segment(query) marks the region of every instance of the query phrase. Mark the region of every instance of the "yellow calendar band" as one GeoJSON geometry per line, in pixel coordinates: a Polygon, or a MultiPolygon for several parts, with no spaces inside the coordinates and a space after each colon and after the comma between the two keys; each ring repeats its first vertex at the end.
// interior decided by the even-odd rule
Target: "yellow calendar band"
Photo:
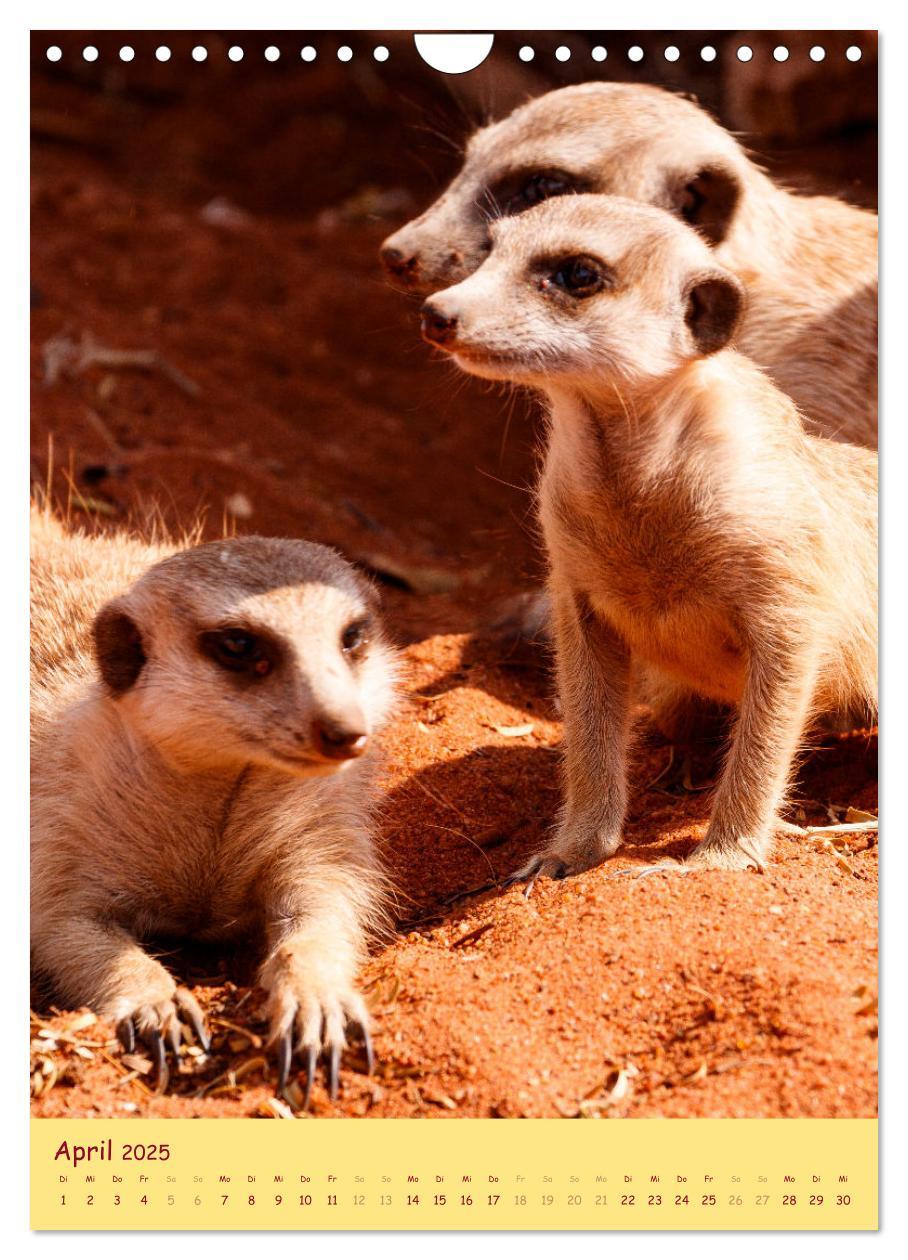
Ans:
{"type": "Polygon", "coordinates": [[[32,1227],[39,1230],[350,1229],[482,1230],[705,1229],[874,1230],[877,1226],[877,1120],[309,1120],[293,1123],[241,1119],[72,1121],[31,1120],[32,1227]]]}

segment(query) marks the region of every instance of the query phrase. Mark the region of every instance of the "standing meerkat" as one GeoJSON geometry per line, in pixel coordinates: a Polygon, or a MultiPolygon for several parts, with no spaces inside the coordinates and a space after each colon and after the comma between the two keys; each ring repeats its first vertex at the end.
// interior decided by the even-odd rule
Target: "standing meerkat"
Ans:
{"type": "Polygon", "coordinates": [[[876,448],[877,437],[877,215],[829,197],[797,195],[777,185],[750,160],[735,138],[692,101],[653,86],[595,82],[558,89],[524,104],[503,120],[476,132],[468,142],[462,170],[430,209],[386,239],[381,254],[390,277],[402,288],[424,295],[458,282],[478,267],[489,252],[490,226],[497,218],[519,215],[542,200],[578,193],[614,194],[667,209],[694,227],[714,250],[714,262],[735,274],[747,289],[747,301],[736,342],[795,401],[808,428],[819,435],[876,448]]]}
{"type": "Polygon", "coordinates": [[[623,199],[581,195],[549,202],[495,225],[490,257],[469,279],[432,297],[423,307],[423,334],[468,373],[535,386],[550,398],[549,437],[539,492],[539,513],[549,559],[558,677],[565,722],[565,799],[557,834],[519,876],[572,874],[599,863],[617,850],[623,826],[633,676],[676,698],[693,695],[738,709],[706,836],[687,859],[690,865],[732,869],[763,865],[793,763],[812,717],[850,711],[872,720],[876,710],[876,458],[873,452],[806,434],[796,407],[753,363],[728,347],[743,307],[741,281],[719,267],[704,240],[670,214],[623,199]]]}
{"type": "Polygon", "coordinates": [[[271,1043],[278,1047],[280,1090],[298,1050],[307,1069],[307,1104],[318,1056],[324,1051],[333,1098],[346,1031],[360,1030],[371,1063],[368,1014],[354,982],[369,931],[384,920],[385,882],[370,835],[376,736],[386,722],[393,702],[394,658],[383,636],[372,590],[335,551],[307,542],[246,536],[184,549],[146,547],[127,538],[68,537],[52,522],[38,516],[33,525],[33,595],[32,950],[34,967],[67,1005],[86,1004],[114,1024],[127,1047],[138,1035],[149,1042],[163,1075],[167,1042],[178,1049],[181,1018],[188,1018],[207,1047],[202,1014],[194,999],[140,943],[152,935],[216,941],[260,933],[266,946],[258,981],[266,992],[271,1043]]]}

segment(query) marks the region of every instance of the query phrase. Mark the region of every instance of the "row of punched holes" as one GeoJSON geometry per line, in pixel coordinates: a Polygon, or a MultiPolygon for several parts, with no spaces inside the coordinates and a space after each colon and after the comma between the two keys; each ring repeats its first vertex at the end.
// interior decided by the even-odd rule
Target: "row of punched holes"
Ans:
{"type": "MultiPolygon", "coordinates": [[[[680,59],[681,53],[678,47],[671,45],[662,50],[662,57],[672,64],[680,59]]],[[[734,52],[740,62],[748,62],[754,57],[753,48],[742,44],[734,52]]],[[[821,45],[813,45],[809,51],[810,60],[821,63],[827,56],[827,50],[821,45]]],[[[717,50],[709,44],[699,49],[699,56],[706,63],[717,59],[717,50]]],[[[93,44],[82,48],[81,56],[87,62],[98,61],[99,51],[93,44]]],[[[243,60],[246,50],[235,44],[226,51],[230,61],[239,62],[243,60]]],[[[628,60],[637,63],[645,58],[644,48],[634,45],[627,50],[628,60]]],[[[523,62],[533,61],[537,52],[531,45],[523,45],[517,53],[523,62]]],[[[336,49],[337,60],[348,63],[353,57],[353,49],[346,44],[336,49]]],[[[378,62],[386,62],[390,55],[387,46],[379,45],[372,50],[372,57],[378,62]]],[[[789,60],[790,51],[786,46],[780,45],[773,49],[773,58],[780,63],[789,60]]],[[[557,61],[565,62],[571,59],[572,51],[567,45],[559,45],[554,54],[557,61]]],[[[62,49],[55,44],[46,49],[47,60],[58,63],[63,57],[62,49]]],[[[863,52],[857,45],[850,45],[845,52],[845,58],[853,63],[860,60],[863,52]]],[[[279,60],[282,50],[271,44],[264,51],[264,58],[271,63],[279,60]]],[[[307,45],[300,50],[300,57],[307,62],[314,61],[318,54],[315,46],[307,45]]],[[[154,50],[156,59],[161,62],[170,61],[172,54],[170,47],[163,45],[154,50]]],[[[208,50],[200,45],[193,48],[191,54],[194,61],[203,63],[208,57],[208,50]]],[[[603,46],[594,46],[590,55],[595,62],[604,62],[607,57],[607,49],[603,46]]],[[[126,44],[119,51],[119,59],[124,62],[131,62],[135,56],[135,50],[126,44]]]]}

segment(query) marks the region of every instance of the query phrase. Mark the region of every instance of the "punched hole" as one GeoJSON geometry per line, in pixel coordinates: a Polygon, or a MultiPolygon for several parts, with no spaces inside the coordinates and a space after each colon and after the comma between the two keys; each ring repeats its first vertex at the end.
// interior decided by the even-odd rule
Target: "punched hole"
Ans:
{"type": "Polygon", "coordinates": [[[494,44],[494,34],[484,33],[459,34],[431,32],[414,34],[413,39],[416,49],[423,61],[434,69],[447,74],[462,74],[475,69],[486,60],[494,44]]]}

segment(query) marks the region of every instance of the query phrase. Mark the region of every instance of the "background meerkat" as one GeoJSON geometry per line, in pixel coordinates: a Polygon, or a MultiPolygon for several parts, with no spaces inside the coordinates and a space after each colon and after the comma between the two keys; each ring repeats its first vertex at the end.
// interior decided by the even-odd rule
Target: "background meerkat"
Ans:
{"type": "Polygon", "coordinates": [[[395,662],[382,634],[371,587],[333,550],[301,541],[244,537],[184,549],[145,546],[127,537],[69,536],[47,516],[33,517],[32,947],[34,967],[66,1004],[86,1004],[114,1023],[128,1047],[137,1033],[151,1044],[161,1073],[165,1070],[165,1040],[178,1047],[181,1017],[190,1020],[205,1045],[203,1016],[194,999],[139,943],[153,934],[216,941],[261,932],[267,950],[258,978],[267,995],[270,1041],[278,1045],[280,1090],[298,1049],[307,1068],[307,1101],[319,1052],[325,1052],[333,1097],[346,1030],[360,1029],[371,1061],[368,1014],[354,981],[368,931],[383,921],[385,883],[369,833],[376,736],[390,714],[395,662]]]}
{"type": "Polygon", "coordinates": [[[876,711],[876,457],[868,450],[807,435],[794,404],[751,362],[728,347],[742,310],[741,281],[719,267],[703,239],[666,212],[622,199],[580,195],[552,201],[494,225],[491,256],[470,278],[430,299],[423,308],[424,335],[469,373],[535,385],[550,397],[550,432],[539,494],[539,513],[549,558],[559,683],[565,722],[565,802],[554,842],[519,874],[574,874],[610,856],[620,843],[625,803],[632,675],[641,670],[659,686],[736,707],[738,716],[706,835],[687,861],[703,867],[761,866],[796,754],[813,715],[859,711],[871,720],[876,711]]]}
{"type": "Polygon", "coordinates": [[[381,252],[388,273],[401,287],[424,295],[462,280],[484,260],[490,245],[490,226],[497,218],[518,215],[542,200],[574,193],[612,193],[667,209],[695,228],[715,252],[715,260],[746,284],[748,298],[737,335],[738,348],[768,372],[776,384],[795,401],[808,428],[821,435],[875,448],[877,434],[877,215],[829,197],[796,195],[778,186],[751,161],[734,137],[691,100],[652,86],[595,82],[554,90],[516,109],[510,116],[475,133],[469,140],[462,169],[441,197],[423,214],[387,238],[381,252]]]}

